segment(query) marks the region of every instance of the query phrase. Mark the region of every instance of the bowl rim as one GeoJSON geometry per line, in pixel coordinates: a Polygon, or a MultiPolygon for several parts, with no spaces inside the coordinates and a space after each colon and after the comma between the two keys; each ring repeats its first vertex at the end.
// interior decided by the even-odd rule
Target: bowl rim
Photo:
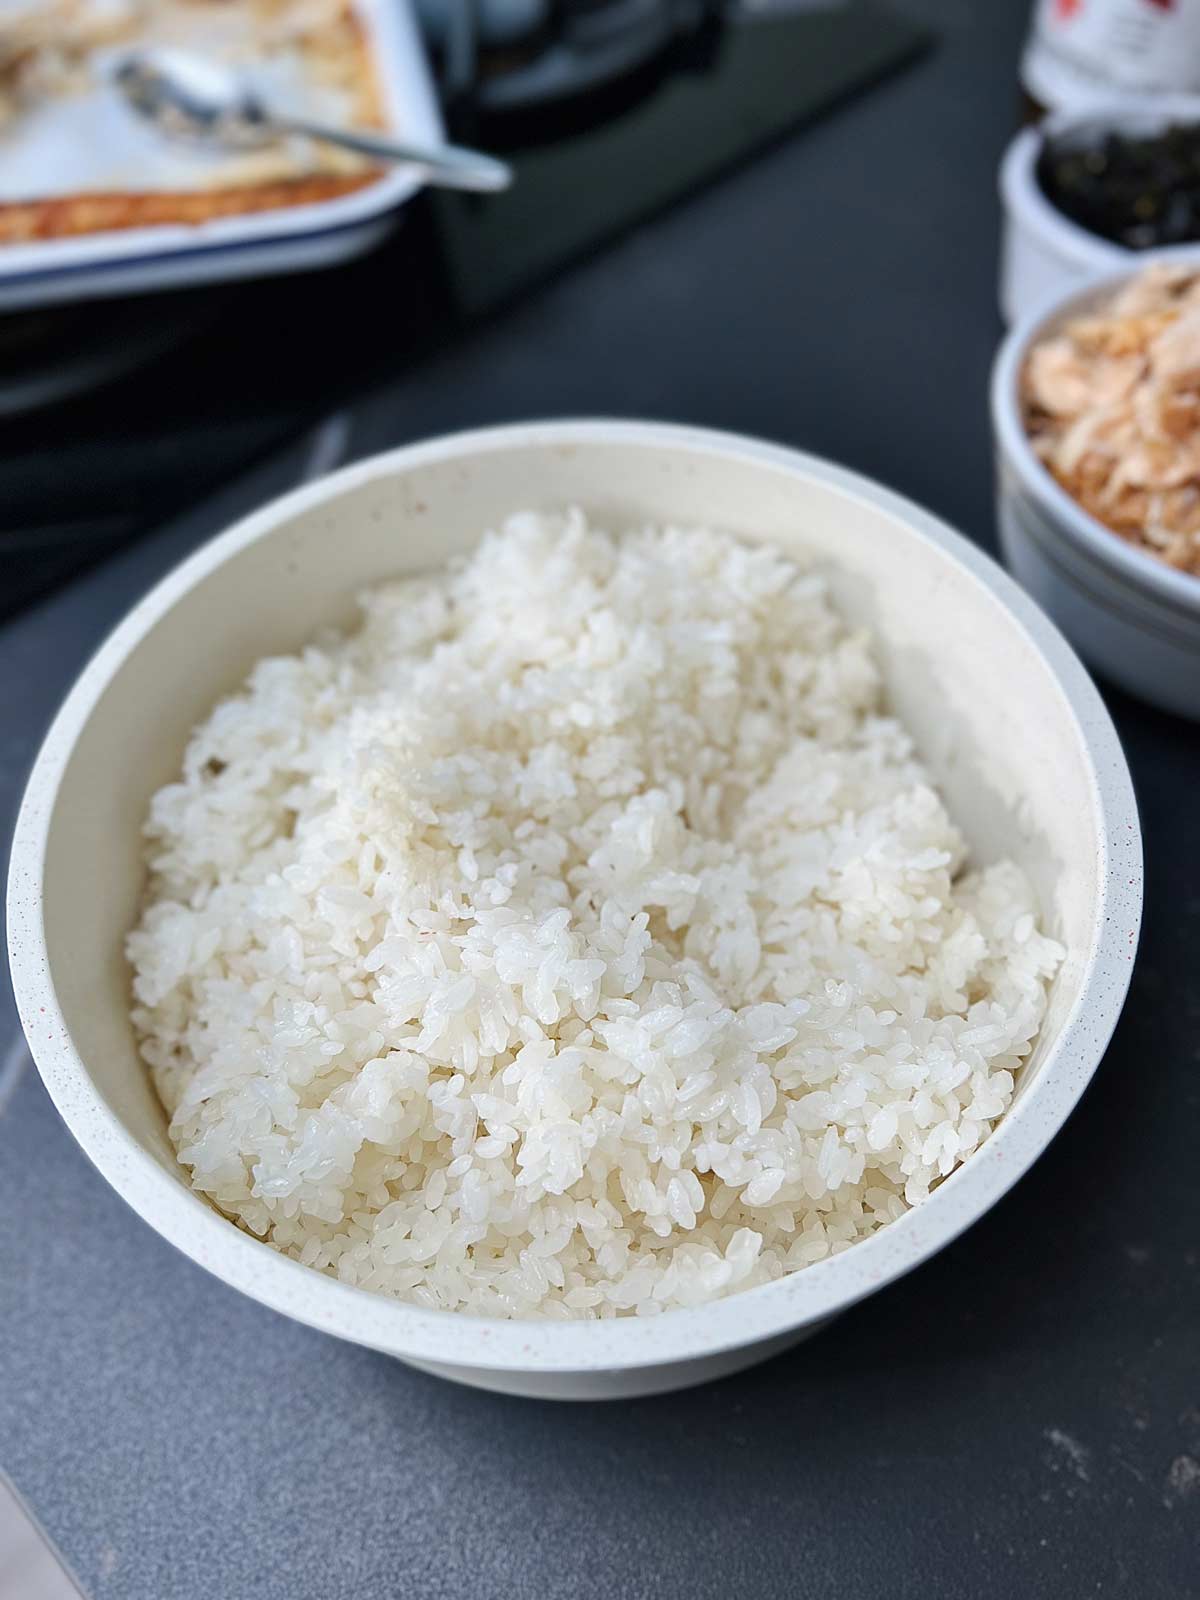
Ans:
{"type": "Polygon", "coordinates": [[[1119,739],[1097,690],[1058,629],[992,559],[931,514],[861,475],[787,447],[727,432],[649,421],[583,419],[524,423],[457,433],[383,452],[275,499],[211,539],[165,576],[126,614],[77,678],[36,757],[15,828],[8,885],[10,960],[19,1013],[42,1080],[71,1132],[102,1175],[146,1222],[198,1264],[270,1308],[338,1336],[419,1363],[497,1372],[560,1373],[623,1371],[694,1360],[779,1337],[834,1315],[923,1262],[986,1212],[1028,1169],[1065,1121],[1098,1065],[1124,1003],[1136,950],[1142,903],[1141,835],[1132,784],[1119,739]],[[41,902],[48,832],[59,784],[80,732],[112,677],[145,636],[185,593],[235,554],[300,514],[370,482],[430,464],[514,449],[611,446],[667,450],[761,466],[818,484],[889,515],[969,574],[1033,647],[1065,700],[1091,778],[1099,892],[1078,996],[1031,1084],[978,1152],[905,1216],[847,1250],[787,1277],[693,1308],[604,1321],[507,1321],[421,1308],[340,1282],[295,1262],[234,1226],[176,1178],[131,1136],[101,1097],[66,1030],[49,969],[41,902]]]}
{"type": "MultiPolygon", "coordinates": [[[[1012,327],[1001,343],[992,366],[989,395],[993,429],[1005,463],[1013,470],[1026,493],[1038,504],[1065,538],[1128,582],[1200,621],[1200,578],[1179,571],[1126,541],[1079,505],[1057,481],[1034,452],[1023,423],[1019,401],[1020,371],[1033,344],[1059,323],[1135,278],[1151,261],[1145,261],[1090,278],[1085,285],[1075,285],[1041,303],[1012,327]]],[[[1192,247],[1196,268],[1200,271],[1200,245],[1192,247]]]]}

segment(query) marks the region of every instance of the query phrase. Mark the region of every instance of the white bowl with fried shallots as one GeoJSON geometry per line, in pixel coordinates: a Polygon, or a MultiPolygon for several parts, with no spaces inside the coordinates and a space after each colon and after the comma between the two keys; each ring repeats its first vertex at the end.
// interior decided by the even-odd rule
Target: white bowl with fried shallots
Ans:
{"type": "MultiPolygon", "coordinates": [[[[1002,549],[1010,571],[1056,621],[1089,664],[1108,679],[1142,699],[1175,714],[1200,720],[1200,575],[1172,564],[1144,541],[1124,537],[1082,505],[1054,475],[1031,440],[1022,381],[1031,352],[1063,331],[1074,319],[1099,311],[1140,274],[1126,270],[1094,281],[1088,288],[1065,294],[1015,327],[1000,347],[991,376],[991,408],[996,451],[997,518],[1002,549]]],[[[1195,428],[1195,448],[1200,461],[1200,424],[1195,428]]]]}

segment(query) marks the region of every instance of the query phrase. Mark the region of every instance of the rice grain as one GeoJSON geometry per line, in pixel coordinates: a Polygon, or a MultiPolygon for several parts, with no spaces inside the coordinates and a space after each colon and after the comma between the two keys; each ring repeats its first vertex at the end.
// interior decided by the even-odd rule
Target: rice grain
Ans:
{"type": "Polygon", "coordinates": [[[687,1306],[806,1268],[896,1219],[976,1149],[1005,1110],[1038,1030],[1061,949],[1040,931],[1032,887],[1012,863],[966,871],[964,845],[898,721],[885,714],[868,638],[840,620],[819,578],[777,551],[705,530],[647,529],[613,539],[574,514],[513,517],[452,570],[364,594],[360,630],[257,665],[244,691],[218,706],[189,742],[180,779],[155,795],[146,829],[149,884],[140,925],[129,937],[138,1035],[191,1183],[234,1220],[296,1259],[348,1282],[431,1306],[499,1317],[610,1317],[687,1306]]]}

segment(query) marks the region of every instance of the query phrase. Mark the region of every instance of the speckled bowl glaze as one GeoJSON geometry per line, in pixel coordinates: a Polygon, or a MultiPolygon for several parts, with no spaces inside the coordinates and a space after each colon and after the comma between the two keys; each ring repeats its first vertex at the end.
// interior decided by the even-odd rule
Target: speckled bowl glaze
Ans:
{"type": "Polygon", "coordinates": [[[1127,766],[1109,718],[1087,675],[1055,628],[992,562],[924,511],[861,478],[795,452],[738,437],[655,424],[598,421],[517,426],[444,438],[373,458],[271,504],[199,550],[133,609],[81,675],[40,750],[17,825],[9,887],[11,958],[20,1011],[39,1070],[65,1121],[96,1166],[141,1217],[210,1272],[279,1312],[458,1381],[506,1392],[573,1399],[634,1396],[697,1383],[766,1358],[922,1262],[985,1213],[1027,1169],[1062,1125],[1097,1066],[1122,1006],[1134,957],[1141,906],[1140,831],[1127,766]],[[1053,989],[1046,1023],[1010,1111],[983,1149],[907,1216],[833,1259],[702,1308],[600,1323],[506,1322],[423,1310],[364,1292],[303,1267],[234,1227],[186,1186],[131,1033],[123,942],[142,889],[139,830],[150,794],[176,772],[189,730],[262,654],[297,649],[321,624],[349,622],[354,594],[367,583],[441,563],[512,509],[580,504],[612,527],[650,520],[716,524],[805,553],[828,574],[842,610],[874,630],[893,708],[907,720],[978,860],[1015,856],[1036,882],[1046,922],[1070,951],[1053,989]]]}
{"type": "Polygon", "coordinates": [[[1172,567],[1123,540],[1085,511],[1058,483],[1032,450],[1020,411],[1020,376],[1030,347],[1068,321],[1097,307],[1135,274],[1128,270],[1097,280],[1083,290],[1064,295],[1011,331],[997,354],[991,381],[991,410],[996,452],[997,521],[1005,562],[1024,588],[1042,604],[1088,661],[1131,693],[1168,711],[1200,720],[1200,579],[1172,567]]]}

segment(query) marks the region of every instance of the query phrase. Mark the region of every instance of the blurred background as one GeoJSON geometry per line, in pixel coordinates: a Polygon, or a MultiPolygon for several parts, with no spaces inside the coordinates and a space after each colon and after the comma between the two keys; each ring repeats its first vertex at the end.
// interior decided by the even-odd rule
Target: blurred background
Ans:
{"type": "MultiPolygon", "coordinates": [[[[1005,321],[1148,248],[1192,240],[1185,212],[1131,245],[1098,211],[1063,245],[1051,185],[1021,199],[1058,123],[1119,95],[1142,115],[1200,91],[1200,5],[1180,0],[646,0],[374,0],[348,25],[345,6],[191,0],[102,5],[6,0],[0,6],[0,814],[10,825],[36,744],[76,671],[123,611],[188,550],[270,496],[389,445],[502,420],[585,414],[655,417],[761,434],[839,460],[915,498],[997,553],[988,375],[1005,321]],[[148,28],[156,41],[226,56],[284,109],[313,110],[434,147],[445,137],[508,162],[513,185],[497,195],[438,190],[368,159],[341,165],[301,135],[271,155],[188,150],[117,103],[106,69],[148,28]],[[192,35],[197,13],[226,13],[215,33],[192,35]]],[[[0,1496],[0,1596],[52,1600],[71,1582],[93,1597],[581,1595],[1130,1595],[1165,1600],[1199,1594],[1200,1420],[1195,1173],[1200,876],[1191,844],[1199,770],[1194,724],[1137,700],[1099,675],[1135,774],[1147,840],[1148,925],[1130,1002],[1113,1046],[1070,1131],[973,1234],[803,1351],[694,1395],[571,1411],[457,1390],[279,1321],[204,1277],[137,1222],[85,1164],[41,1092],[0,979],[0,1359],[0,1461],[20,1496],[0,1496]],[[165,1372],[183,1381],[193,1420],[182,1446],[157,1397],[165,1372]],[[44,1217],[26,1218],[21,1200],[34,1171],[48,1193],[44,1217]],[[264,1398],[275,1384],[305,1398],[287,1421],[264,1398]],[[289,1490],[275,1476],[283,1458],[303,1469],[289,1490]],[[58,1549],[30,1542],[31,1515],[58,1549]]],[[[1188,184],[1139,172],[1138,213],[1188,184]]]]}

